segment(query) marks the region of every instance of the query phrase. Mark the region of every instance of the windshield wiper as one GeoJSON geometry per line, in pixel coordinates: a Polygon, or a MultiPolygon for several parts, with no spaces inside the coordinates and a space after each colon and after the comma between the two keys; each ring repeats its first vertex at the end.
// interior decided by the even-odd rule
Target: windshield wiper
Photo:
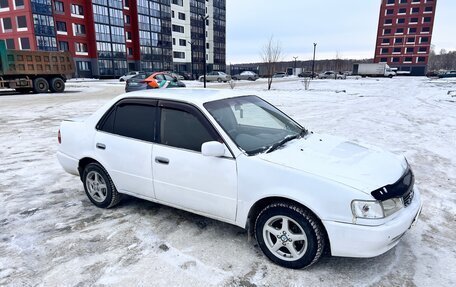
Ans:
{"type": "Polygon", "coordinates": [[[294,135],[290,135],[286,137],[280,141],[274,144],[268,149],[267,149],[266,153],[269,153],[277,149],[286,143],[297,138],[300,138],[307,134],[307,130],[306,129],[302,129],[300,133],[294,135]]]}

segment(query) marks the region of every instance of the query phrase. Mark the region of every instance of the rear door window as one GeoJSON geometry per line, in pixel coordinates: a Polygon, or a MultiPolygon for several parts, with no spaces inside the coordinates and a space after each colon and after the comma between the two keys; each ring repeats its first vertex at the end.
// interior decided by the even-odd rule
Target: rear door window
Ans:
{"type": "Polygon", "coordinates": [[[135,139],[151,142],[155,140],[157,109],[155,106],[146,104],[134,103],[130,103],[124,104],[120,103],[109,111],[107,115],[99,126],[99,130],[135,139]]]}

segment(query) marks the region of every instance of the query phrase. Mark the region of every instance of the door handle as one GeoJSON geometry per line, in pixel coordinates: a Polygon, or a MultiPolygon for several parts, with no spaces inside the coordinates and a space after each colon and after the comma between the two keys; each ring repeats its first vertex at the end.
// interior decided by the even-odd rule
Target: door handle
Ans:
{"type": "Polygon", "coordinates": [[[100,149],[105,150],[106,148],[105,144],[99,143],[97,143],[96,146],[96,148],[100,149]]]}
{"type": "Polygon", "coordinates": [[[156,163],[168,165],[169,163],[169,159],[162,157],[156,157],[155,160],[156,163]]]}

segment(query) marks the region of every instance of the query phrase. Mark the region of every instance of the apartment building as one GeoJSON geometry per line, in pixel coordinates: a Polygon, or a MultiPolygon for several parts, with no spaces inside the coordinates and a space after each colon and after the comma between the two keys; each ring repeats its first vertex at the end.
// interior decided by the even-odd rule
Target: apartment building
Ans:
{"type": "Polygon", "coordinates": [[[382,0],[381,3],[376,45],[374,62],[379,63],[387,63],[392,67],[396,68],[400,71],[414,75],[425,75],[430,51],[434,20],[437,0],[382,0]]]}
{"type": "Polygon", "coordinates": [[[149,72],[166,70],[201,75],[204,70],[204,57],[206,57],[208,70],[225,70],[225,51],[226,9],[225,0],[16,0],[0,0],[0,39],[5,40],[9,49],[31,50],[70,51],[74,57],[77,77],[93,77],[110,78],[122,75],[129,71],[141,70],[149,72]]]}

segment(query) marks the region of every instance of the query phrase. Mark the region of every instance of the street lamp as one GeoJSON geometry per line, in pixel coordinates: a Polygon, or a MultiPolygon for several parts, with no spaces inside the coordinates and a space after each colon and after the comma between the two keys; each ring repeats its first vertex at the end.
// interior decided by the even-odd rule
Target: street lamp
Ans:
{"type": "Polygon", "coordinates": [[[202,14],[201,17],[203,21],[203,28],[204,46],[204,88],[206,88],[206,76],[207,72],[206,55],[206,21],[208,20],[209,16],[210,15],[203,16],[202,14]]]}
{"type": "Polygon", "coordinates": [[[194,62],[193,53],[193,46],[196,42],[196,40],[192,42],[191,41],[187,41],[191,48],[191,75],[193,80],[194,76],[194,68],[193,64],[194,66],[193,60],[194,62]]]}
{"type": "Polygon", "coordinates": [[[314,47],[313,58],[312,69],[312,73],[311,77],[312,79],[314,78],[315,64],[315,56],[317,43],[313,43],[314,47]]]}
{"type": "Polygon", "coordinates": [[[294,60],[294,74],[296,74],[297,62],[297,60],[298,56],[293,56],[294,60]]]}

